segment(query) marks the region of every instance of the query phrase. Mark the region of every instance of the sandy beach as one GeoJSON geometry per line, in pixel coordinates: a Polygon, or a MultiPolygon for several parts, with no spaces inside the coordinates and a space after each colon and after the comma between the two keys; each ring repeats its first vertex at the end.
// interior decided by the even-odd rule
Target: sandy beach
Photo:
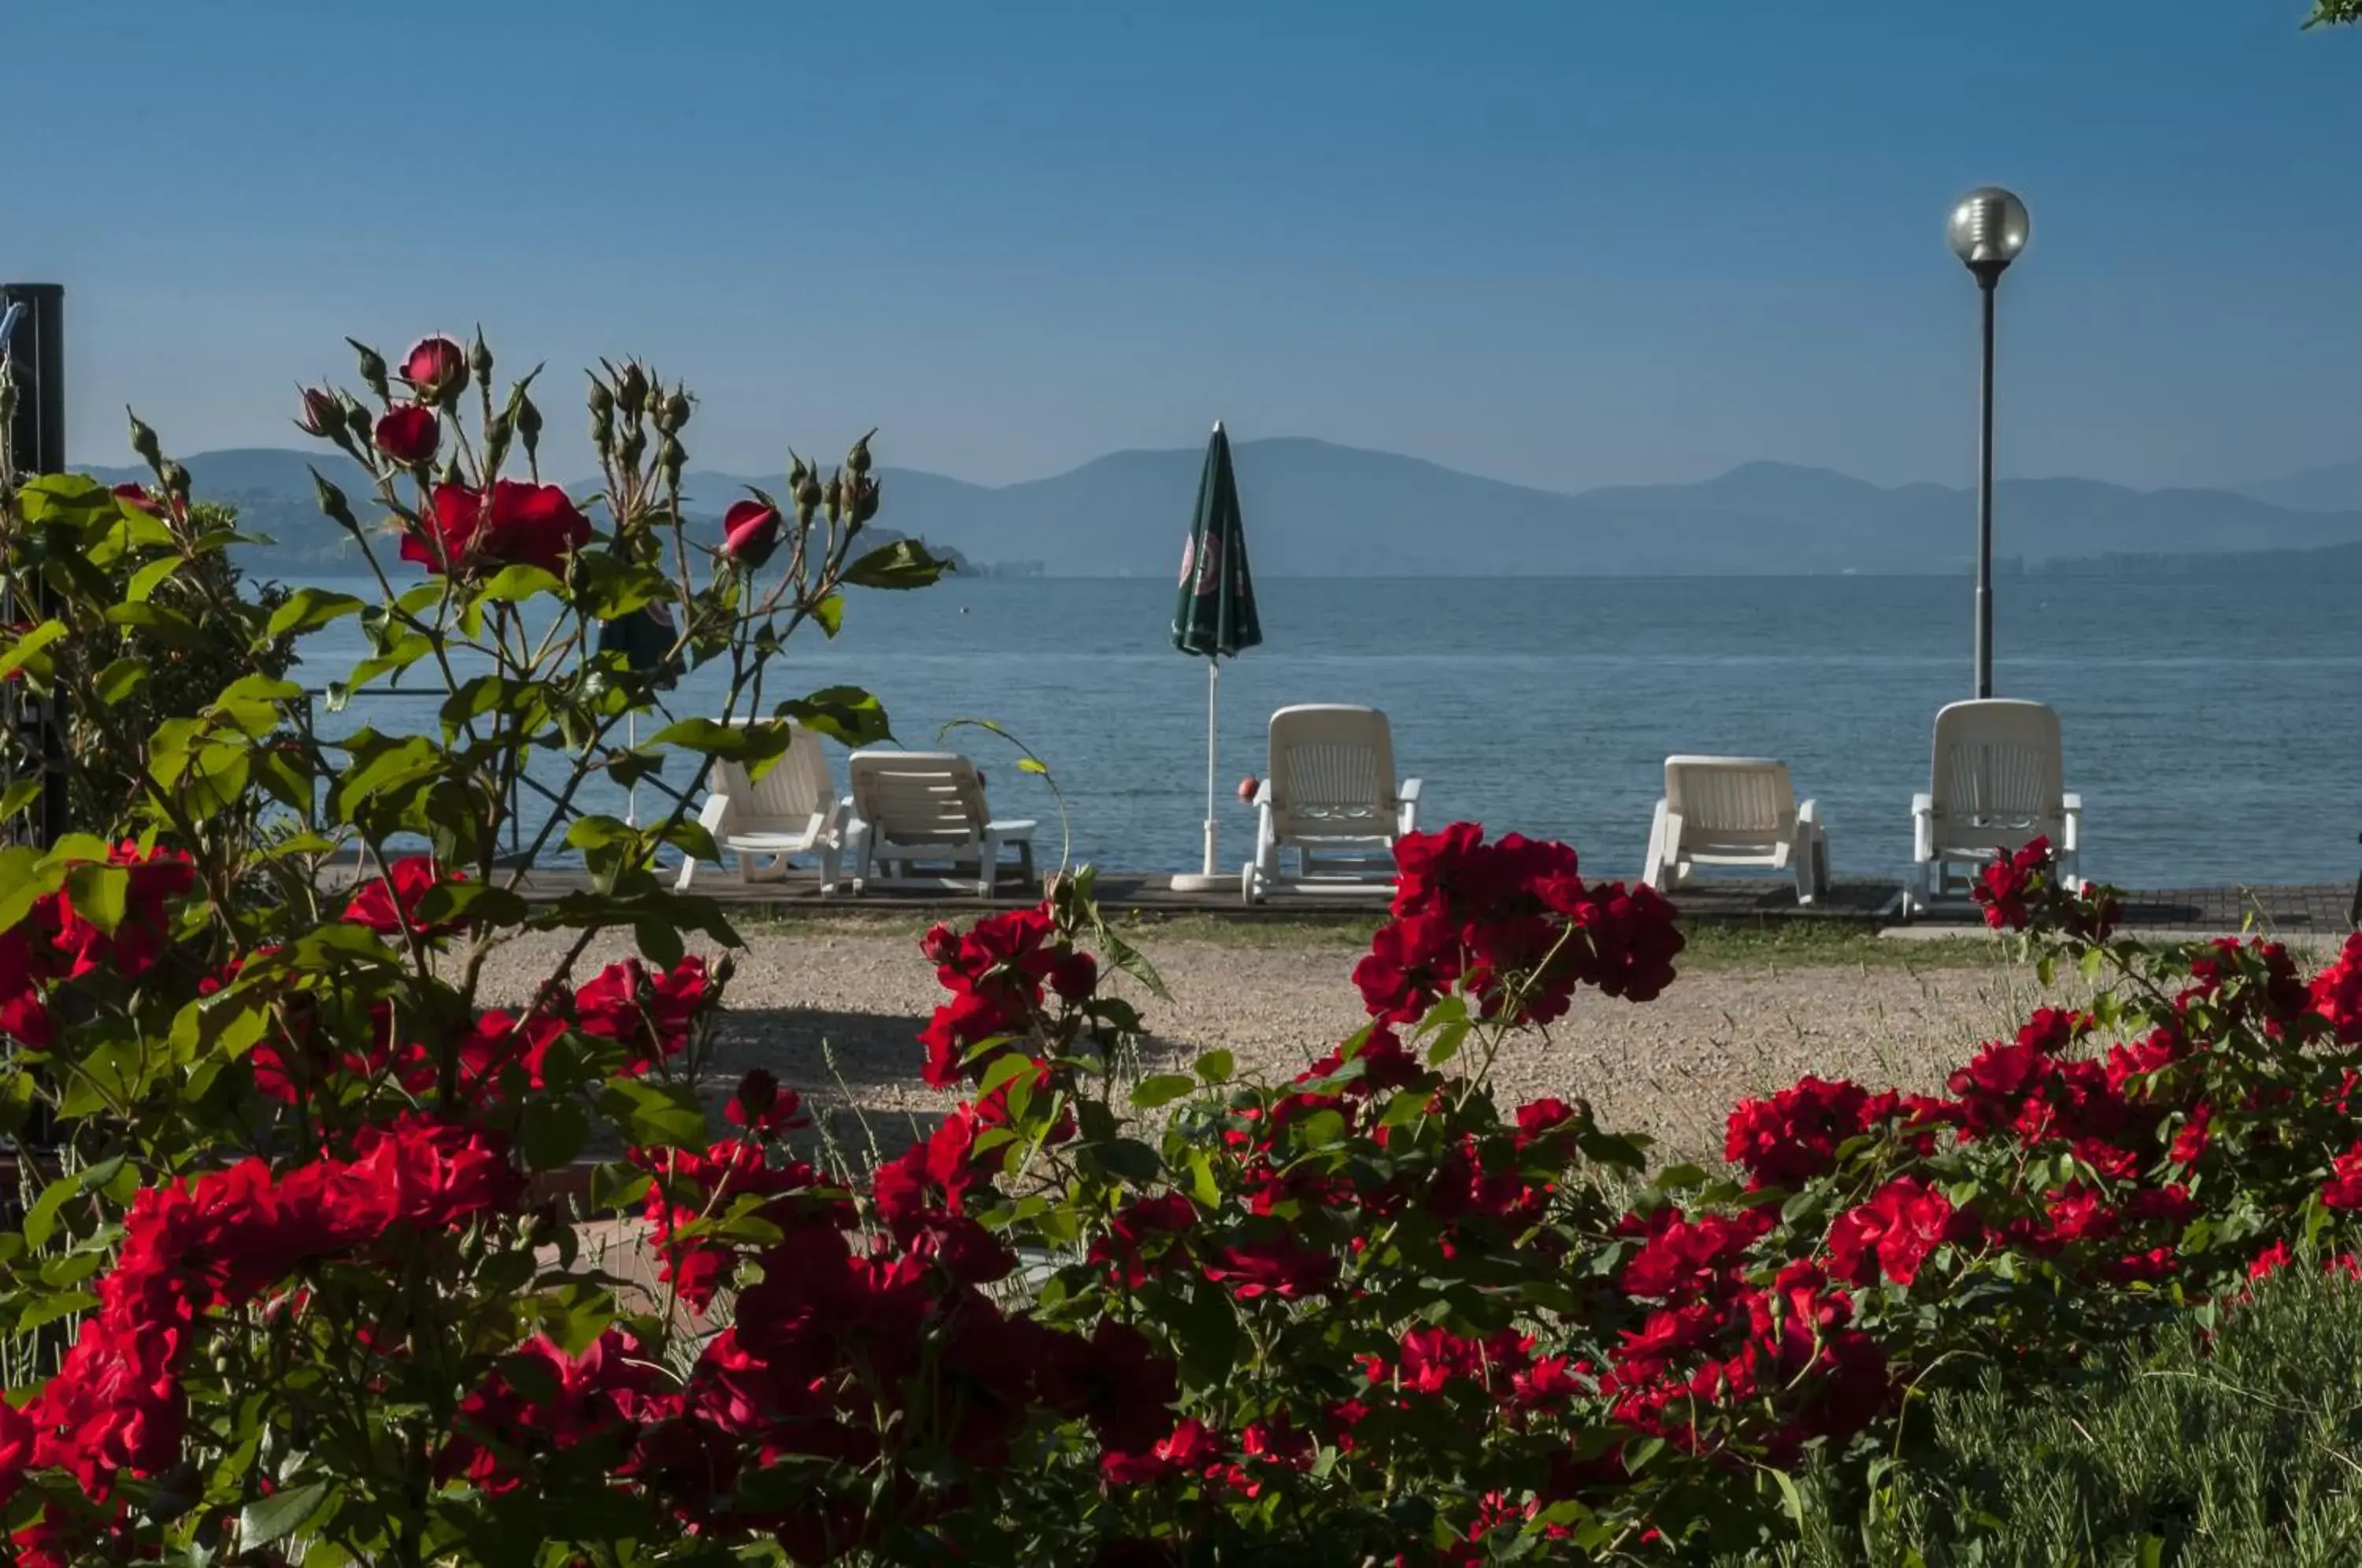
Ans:
{"type": "MultiPolygon", "coordinates": [[[[1607,1126],[1657,1136],[1663,1158],[1717,1157],[1723,1120],[1737,1099],[1778,1088],[1806,1073],[1930,1089],[1981,1041],[2009,1032],[2042,997],[2031,966],[2010,963],[1998,944],[1984,952],[1948,943],[1925,954],[1877,954],[1875,963],[1700,955],[1660,999],[1638,1005],[1585,992],[1561,1023],[1512,1039],[1495,1068],[1505,1105],[1547,1094],[1588,1097],[1607,1126]]],[[[916,928],[900,923],[814,922],[748,933],[730,986],[713,1063],[716,1089],[750,1066],[764,1066],[817,1103],[857,1107],[889,1144],[900,1142],[906,1112],[924,1116],[949,1102],[918,1080],[915,1036],[943,994],[916,947],[916,928]]],[[[1202,934],[1141,933],[1138,940],[1173,994],[1168,1005],[1121,976],[1117,981],[1147,1020],[1149,1066],[1179,1065],[1215,1046],[1233,1051],[1242,1072],[1285,1079],[1355,1029],[1365,1015],[1349,975],[1362,943],[1352,931],[1234,931],[1202,934]]],[[[502,950],[488,972],[489,1001],[522,1002],[555,950],[537,937],[502,950]]],[[[592,964],[627,955],[627,934],[593,947],[592,964]]]]}

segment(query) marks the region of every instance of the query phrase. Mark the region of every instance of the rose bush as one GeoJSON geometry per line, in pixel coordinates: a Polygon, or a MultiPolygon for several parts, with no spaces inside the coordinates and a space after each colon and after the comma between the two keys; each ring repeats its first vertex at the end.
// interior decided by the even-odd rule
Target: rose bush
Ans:
{"type": "MultiPolygon", "coordinates": [[[[536,856],[562,831],[589,886],[535,903],[494,849],[521,770],[557,763],[569,808],[588,778],[643,776],[658,746],[764,767],[784,752],[788,718],[856,743],[886,733],[876,701],[848,688],[778,700],[777,650],[807,622],[834,634],[848,587],[914,587],[938,568],[912,546],[854,549],[880,501],[866,446],[701,529],[680,508],[690,397],[631,363],[594,374],[588,403],[605,489],[590,502],[540,482],[530,376],[495,404],[490,349],[428,338],[395,371],[361,349],[362,398],[310,388],[302,419],[370,470],[394,553],[419,571],[373,602],[307,588],[250,632],[256,649],[355,617],[370,641],[347,693],[406,675],[446,694],[430,734],[291,732],[296,688],[258,669],[191,714],[144,726],[123,717],[141,674],[102,627],[184,635],[177,608],[113,586],[165,583],[229,542],[142,425],[156,494],[5,475],[5,567],[20,598],[46,583],[56,613],[0,642],[0,665],[128,758],[141,785],[102,834],[0,851],[0,1118],[53,1117],[65,1143],[0,1244],[0,1304],[31,1372],[0,1406],[0,1520],[17,1561],[490,1562],[1438,1563],[1670,1560],[1762,1551],[1794,1531],[1799,1466],[1875,1502],[1931,1390],[2210,1323],[2279,1267],[2353,1268],[2362,1193],[2362,940],[2313,977],[2268,941],[2155,950],[2114,938],[2111,895],[2063,890],[2044,845],[2000,860],[1981,884],[1990,917],[2095,983],[2076,1009],[2046,1008],[1924,1094],[1808,1078],[1732,1111],[1724,1169],[1660,1168],[1573,1099],[1497,1104],[1490,1070],[1505,1051],[1545,1051],[1584,1006],[1644,1004],[1673,981],[1683,938],[1654,892],[1584,878],[1572,849],[1460,824],[1402,841],[1396,897],[1353,976],[1369,1021],[1287,1083],[1252,1082],[1219,1050],[1187,1065],[1144,1060],[1134,996],[1161,994],[1153,969],[1098,919],[1088,870],[1057,878],[1046,901],[924,937],[945,998],[912,1046],[911,1071],[945,1094],[941,1118],[906,1148],[850,1159],[769,1073],[746,1074],[715,1120],[698,1092],[730,966],[688,951],[684,933],[734,944],[723,911],[656,877],[657,851],[713,852],[684,809],[647,826],[559,812],[530,836],[536,856]],[[618,742],[678,663],[724,674],[725,711],[618,742]],[[525,1000],[491,1006],[482,982],[499,946],[538,932],[560,955],[525,1000]],[[600,650],[598,626],[658,606],[676,631],[666,658],[600,650]],[[650,1266],[608,1268],[578,1223],[627,1226],[650,1266]],[[568,1209],[550,1180],[596,1137],[613,1151],[568,1209]],[[580,957],[607,929],[629,932],[641,955],[583,976],[580,957]]],[[[382,558],[352,499],[322,483],[322,507],[382,558]]]]}

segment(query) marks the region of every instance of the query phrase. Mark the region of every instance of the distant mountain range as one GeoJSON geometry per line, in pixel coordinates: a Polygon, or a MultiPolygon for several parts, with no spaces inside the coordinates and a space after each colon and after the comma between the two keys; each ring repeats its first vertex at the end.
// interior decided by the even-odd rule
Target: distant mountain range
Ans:
{"type": "MultiPolygon", "coordinates": [[[[1233,449],[1253,566],[1264,575],[1639,575],[1956,572],[1969,568],[1974,547],[1974,492],[1929,483],[1881,487],[1825,469],[1757,461],[1701,483],[1606,487],[1570,495],[1503,483],[1415,458],[1297,437],[1239,442],[1233,449]]],[[[990,488],[916,470],[883,469],[880,525],[1005,570],[1038,569],[1051,576],[1158,576],[1176,569],[1203,458],[1198,449],[1120,451],[1053,478],[990,488]]],[[[2004,480],[1996,490],[1996,553],[2034,570],[2049,562],[2235,553],[2247,557],[2362,543],[2362,462],[2231,490],[2139,490],[2078,479],[2004,480]]],[[[198,495],[237,504],[245,525],[280,542],[260,565],[282,576],[348,559],[347,542],[315,510],[307,452],[240,448],[186,458],[198,495]]],[[[683,484],[693,516],[715,516],[752,481],[778,492],[784,482],[696,471],[683,484]]],[[[333,455],[320,468],[359,501],[367,489],[354,465],[333,455]]],[[[130,470],[98,470],[110,480],[136,477],[130,470]]]]}

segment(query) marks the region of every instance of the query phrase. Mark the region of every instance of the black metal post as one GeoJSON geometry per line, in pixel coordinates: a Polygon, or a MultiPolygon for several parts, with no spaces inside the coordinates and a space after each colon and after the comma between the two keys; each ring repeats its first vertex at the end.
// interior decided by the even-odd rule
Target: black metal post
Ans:
{"type": "Polygon", "coordinates": [[[1974,675],[1976,699],[1984,700],[1992,696],[1992,526],[1995,303],[2002,266],[1990,263],[1971,264],[1980,290],[1981,307],[1981,414],[1977,574],[1975,594],[1974,675]]]}
{"type": "MultiPolygon", "coordinates": [[[[20,478],[62,473],[66,468],[63,333],[63,287],[53,283],[0,284],[0,318],[12,304],[24,307],[7,348],[17,403],[6,435],[14,468],[20,478]]],[[[39,734],[24,737],[39,759],[41,790],[34,812],[34,823],[43,847],[64,836],[69,825],[64,739],[51,704],[44,701],[29,716],[39,734]]],[[[44,618],[50,612],[44,590],[43,601],[31,608],[44,618]]]]}

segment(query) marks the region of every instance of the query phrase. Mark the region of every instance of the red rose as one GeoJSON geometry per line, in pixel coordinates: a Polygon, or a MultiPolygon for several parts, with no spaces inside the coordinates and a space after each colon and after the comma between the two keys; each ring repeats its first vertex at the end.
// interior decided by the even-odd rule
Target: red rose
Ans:
{"type": "Polygon", "coordinates": [[[778,508],[759,499],[750,498],[737,502],[729,508],[723,518],[724,541],[722,555],[750,569],[758,569],[767,562],[779,542],[783,521],[778,508]]]}
{"type": "Polygon", "coordinates": [[[406,926],[430,941],[447,934],[458,927],[451,923],[429,924],[421,922],[418,912],[420,902],[432,889],[447,882],[462,882],[467,879],[463,872],[445,869],[429,856],[408,856],[392,862],[384,877],[370,880],[359,888],[343,911],[342,919],[386,936],[399,935],[406,926]]]}
{"type": "Polygon", "coordinates": [[[324,388],[306,387],[301,389],[300,413],[296,422],[300,429],[315,437],[326,437],[344,425],[344,414],[342,405],[333,392],[324,388]]]}
{"type": "Polygon", "coordinates": [[[498,480],[490,494],[455,482],[436,485],[432,497],[432,516],[424,520],[435,531],[433,539],[407,535],[401,547],[402,558],[437,571],[462,571],[479,560],[499,565],[527,564],[558,571],[567,554],[587,545],[591,526],[560,487],[498,480]]]}
{"type": "Polygon", "coordinates": [[[423,403],[433,403],[448,400],[465,388],[468,378],[467,355],[460,346],[450,338],[437,335],[420,339],[405,355],[401,373],[423,403]]]}
{"type": "Polygon", "coordinates": [[[1242,802],[1253,803],[1260,786],[1256,776],[1250,774],[1242,778],[1238,786],[1238,796],[1242,802]]]}
{"type": "Polygon", "coordinates": [[[379,419],[374,429],[374,442],[379,450],[394,461],[406,467],[423,467],[432,462],[439,447],[439,423],[433,410],[421,404],[410,404],[393,408],[379,419]]]}

